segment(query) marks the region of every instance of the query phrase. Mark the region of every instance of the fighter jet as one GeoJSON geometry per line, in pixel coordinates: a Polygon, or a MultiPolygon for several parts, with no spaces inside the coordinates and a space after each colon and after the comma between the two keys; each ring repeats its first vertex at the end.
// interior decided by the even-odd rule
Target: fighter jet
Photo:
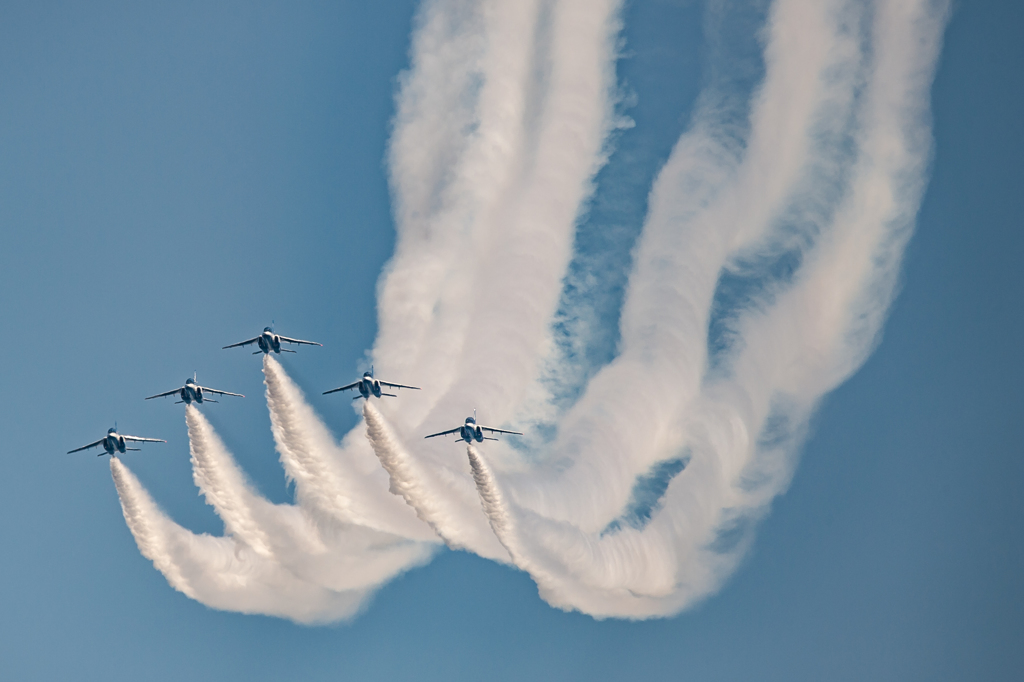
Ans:
{"type": "Polygon", "coordinates": [[[218,402],[218,401],[205,397],[205,393],[211,393],[221,395],[227,395],[239,397],[244,397],[244,395],[205,387],[198,385],[196,375],[195,377],[187,379],[183,387],[151,396],[147,397],[146,400],[174,395],[180,396],[182,398],[174,404],[186,403],[190,405],[193,401],[199,404],[206,402],[218,402]]]}
{"type": "Polygon", "coordinates": [[[127,451],[139,451],[139,448],[134,448],[126,447],[126,442],[166,442],[165,440],[159,439],[140,437],[118,434],[116,428],[116,424],[115,427],[109,429],[105,437],[88,445],[69,451],[68,454],[85,450],[102,445],[105,451],[97,456],[102,456],[105,454],[113,456],[117,453],[124,453],[127,451]]]}
{"type": "Polygon", "coordinates": [[[464,425],[453,429],[425,436],[427,438],[452,434],[459,434],[458,440],[462,440],[470,444],[474,441],[481,442],[484,440],[497,440],[499,439],[484,436],[483,432],[499,433],[515,435],[524,435],[518,432],[489,427],[477,424],[476,419],[476,410],[474,410],[474,416],[466,418],[464,425]]]}
{"type": "Polygon", "coordinates": [[[265,354],[287,352],[295,353],[296,351],[280,347],[282,343],[287,343],[301,345],[312,345],[323,346],[320,343],[286,337],[274,333],[273,327],[265,327],[264,331],[258,336],[248,340],[223,347],[225,349],[236,347],[241,347],[256,343],[260,349],[252,354],[258,354],[261,352],[265,354]]]}
{"type": "Polygon", "coordinates": [[[373,374],[373,368],[371,365],[371,370],[364,373],[363,377],[359,380],[348,385],[326,391],[322,394],[328,394],[357,388],[360,394],[353,397],[353,401],[359,398],[369,399],[371,395],[379,398],[383,396],[394,397],[398,397],[394,394],[386,393],[382,393],[382,386],[397,389],[404,388],[416,390],[421,390],[416,387],[392,383],[376,379],[373,374]]]}

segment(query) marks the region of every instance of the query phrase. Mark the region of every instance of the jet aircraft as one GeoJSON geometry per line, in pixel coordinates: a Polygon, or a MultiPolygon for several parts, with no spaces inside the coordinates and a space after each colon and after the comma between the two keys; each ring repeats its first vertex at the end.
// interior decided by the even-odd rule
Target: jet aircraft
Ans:
{"type": "Polygon", "coordinates": [[[518,432],[489,427],[477,424],[476,419],[476,410],[474,410],[474,416],[466,418],[464,425],[445,431],[425,436],[425,438],[429,438],[453,434],[459,434],[458,440],[463,440],[471,445],[473,441],[480,442],[484,440],[499,440],[496,438],[491,438],[483,435],[484,431],[494,433],[498,433],[514,435],[524,435],[518,432]]]}
{"type": "Polygon", "coordinates": [[[358,389],[360,395],[354,396],[353,400],[360,398],[369,399],[371,395],[379,398],[383,396],[394,397],[398,397],[394,394],[386,393],[382,392],[382,386],[397,389],[404,388],[416,390],[421,390],[417,387],[410,386],[387,382],[374,378],[372,365],[371,370],[364,373],[363,377],[359,380],[348,385],[326,391],[322,394],[326,395],[332,393],[353,389],[358,389]]]}
{"type": "Polygon", "coordinates": [[[287,352],[295,353],[296,351],[284,348],[280,344],[287,343],[299,345],[312,345],[323,346],[320,343],[286,337],[274,333],[273,327],[265,327],[264,331],[258,336],[248,340],[223,347],[225,349],[244,346],[256,343],[260,349],[252,354],[258,354],[261,352],[265,354],[287,352]]]}
{"type": "Polygon", "coordinates": [[[190,405],[193,401],[199,404],[206,402],[219,402],[206,397],[204,393],[211,393],[221,395],[227,395],[239,397],[244,397],[244,395],[205,387],[198,385],[196,375],[195,377],[187,379],[184,386],[173,390],[147,397],[146,400],[174,395],[180,396],[182,398],[174,404],[186,403],[190,405]]]}
{"type": "Polygon", "coordinates": [[[139,451],[139,448],[126,447],[126,442],[166,442],[166,440],[125,435],[117,433],[116,426],[109,429],[106,435],[101,439],[82,447],[69,451],[68,454],[85,450],[102,445],[105,451],[97,456],[107,454],[113,456],[117,453],[124,453],[127,451],[139,451]]]}

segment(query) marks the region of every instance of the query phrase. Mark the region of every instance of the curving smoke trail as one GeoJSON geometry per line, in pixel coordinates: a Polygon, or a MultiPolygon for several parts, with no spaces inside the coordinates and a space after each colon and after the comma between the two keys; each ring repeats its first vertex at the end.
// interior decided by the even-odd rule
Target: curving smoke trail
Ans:
{"type": "MultiPolygon", "coordinates": [[[[614,64],[620,19],[618,0],[526,0],[522,2],[441,0],[424,4],[413,44],[411,70],[402,78],[389,157],[398,235],[395,252],[379,285],[379,336],[373,353],[378,367],[413,380],[429,379],[430,390],[403,399],[402,412],[391,415],[391,422],[414,431],[424,423],[449,420],[452,411],[469,411],[479,399],[491,415],[505,420],[533,389],[532,379],[550,346],[548,325],[557,308],[562,278],[572,254],[574,232],[596,172],[605,161],[607,133],[616,125],[614,64]],[[494,366],[505,368],[499,384],[491,371],[494,366]]],[[[441,462],[456,468],[461,458],[448,454],[441,462]]]]}
{"type": "MultiPolygon", "coordinates": [[[[829,3],[777,0],[770,15],[765,81],[754,100],[746,135],[718,124],[720,112],[705,110],[678,145],[654,188],[623,311],[621,355],[591,381],[582,399],[562,418],[554,445],[564,471],[510,475],[504,536],[520,538],[512,557],[535,578],[549,602],[600,616],[644,617],[675,612],[717,588],[743,554],[754,524],[788,483],[796,451],[816,402],[860,365],[874,343],[892,295],[899,260],[919,202],[929,150],[927,94],[946,16],[944,4],[928,2],[829,3]],[[797,263],[790,278],[771,278],[764,273],[724,324],[734,337],[710,370],[708,332],[728,269],[770,269],[782,255],[797,263]],[[646,488],[657,493],[645,508],[634,502],[646,488]]],[[[493,482],[477,477],[483,500],[494,495],[493,482]]]]}
{"type": "Polygon", "coordinates": [[[329,622],[354,615],[363,607],[369,590],[331,591],[298,579],[274,562],[260,556],[231,537],[216,538],[206,534],[196,535],[176,524],[163,513],[129,469],[114,456],[111,460],[111,470],[125,519],[142,553],[167,579],[170,585],[184,594],[211,607],[247,613],[281,616],[303,623],[329,622]]]}
{"type": "MultiPolygon", "coordinates": [[[[254,490],[228,450],[197,407],[189,405],[185,407],[195,485],[225,523],[225,537],[197,535],[175,523],[162,512],[127,467],[116,458],[111,461],[112,474],[126,520],[140,550],[168,580],[172,586],[190,597],[215,608],[281,616],[305,623],[331,622],[357,614],[377,587],[394,576],[431,558],[434,544],[325,515],[315,506],[272,504],[254,490]]],[[[268,379],[268,400],[277,411],[314,420],[315,434],[327,431],[305,404],[300,393],[273,360],[268,361],[276,380],[268,379]],[[271,385],[275,380],[287,388],[271,401],[271,385]]],[[[305,456],[310,460],[323,459],[315,465],[327,471],[337,464],[329,451],[305,456]]],[[[419,527],[414,535],[426,535],[419,527]]],[[[325,441],[334,445],[328,433],[325,441]]]]}
{"type": "MultiPolygon", "coordinates": [[[[765,80],[752,100],[747,126],[739,125],[712,94],[656,182],[622,313],[620,356],[592,379],[579,401],[558,421],[555,442],[517,462],[515,455],[498,450],[496,462],[505,464],[507,496],[495,496],[494,477],[476,478],[485,501],[508,497],[496,531],[520,567],[532,573],[549,602],[594,614],[639,617],[672,613],[715,589],[741,557],[755,522],[787,484],[804,427],[819,398],[859,366],[874,342],[889,303],[902,249],[918,205],[928,153],[927,93],[946,16],[945,4],[929,2],[821,2],[777,0],[769,17],[765,80]],[[710,348],[708,332],[716,323],[728,333],[725,349],[710,348]],[[728,278],[747,280],[745,294],[729,298],[728,278]],[[780,261],[790,267],[786,276],[775,275],[780,261]]],[[[509,376],[496,370],[489,379],[499,384],[509,376]]],[[[528,404],[521,417],[537,418],[528,404]]]]}
{"type": "Polygon", "coordinates": [[[510,493],[536,516],[520,511],[517,535],[532,538],[535,555],[515,562],[534,576],[549,602],[599,615],[638,617],[674,612],[716,588],[743,554],[753,525],[787,484],[806,423],[818,400],[861,364],[875,341],[891,297],[900,257],[919,202],[929,150],[927,94],[946,16],[944,5],[930,2],[826,3],[778,0],[771,13],[766,78],[752,108],[749,138],[739,158],[732,137],[703,120],[683,138],[656,184],[623,312],[621,355],[589,384],[587,392],[563,420],[553,449],[572,462],[563,475],[509,477],[510,493]],[[769,259],[785,251],[800,264],[790,280],[765,281],[729,322],[735,340],[719,371],[708,371],[707,332],[725,268],[737,260],[769,259]],[[673,462],[673,474],[659,483],[661,497],[641,515],[629,516],[630,498],[652,470],[673,462]],[[768,140],[779,127],[781,104],[805,122],[795,127],[806,139],[768,140]],[[782,169],[759,181],[770,157],[782,169]],[[527,567],[540,555],[547,559],[543,571],[527,567]],[[795,90],[813,95],[796,102],[788,95],[795,90]],[[845,139],[854,153],[839,154],[845,139]]]}
{"type": "Polygon", "coordinates": [[[189,438],[194,482],[201,493],[224,522],[226,532],[264,558],[272,558],[274,554],[264,523],[258,522],[257,517],[267,518],[275,511],[272,505],[254,492],[228,451],[207,420],[195,406],[189,404],[184,408],[189,438]]]}
{"type": "Polygon", "coordinates": [[[383,416],[369,401],[365,401],[363,408],[367,437],[381,464],[390,477],[390,492],[401,496],[423,522],[427,523],[451,549],[466,549],[493,560],[508,562],[508,557],[493,534],[488,531],[486,520],[478,516],[468,516],[460,513],[462,505],[473,502],[476,494],[463,478],[447,475],[443,469],[433,471],[425,468],[410,455],[392,432],[383,416]]]}
{"type": "Polygon", "coordinates": [[[175,561],[169,548],[173,536],[177,536],[180,528],[165,516],[129,469],[116,457],[111,457],[110,463],[111,473],[120,501],[124,518],[143,556],[153,562],[155,567],[163,574],[172,587],[192,598],[197,598],[196,593],[186,579],[179,564],[175,561]]]}
{"type": "Polygon", "coordinates": [[[300,390],[291,380],[277,361],[269,356],[263,356],[266,392],[273,434],[287,479],[295,483],[296,497],[301,506],[321,519],[332,519],[338,522],[356,524],[386,532],[429,542],[435,539],[394,496],[387,494],[384,473],[376,463],[365,439],[354,431],[340,447],[329,431],[305,400],[300,390]]]}
{"type": "MultiPolygon", "coordinates": [[[[398,240],[378,287],[380,332],[372,354],[381,371],[425,387],[389,404],[364,404],[364,424],[337,443],[278,363],[268,356],[263,363],[273,434],[286,476],[295,483],[296,505],[273,505],[257,495],[197,409],[186,409],[196,484],[225,522],[226,537],[195,536],[167,519],[118,459],[111,466],[126,518],[141,550],[179,591],[213,606],[311,621],[351,616],[378,584],[428,559],[437,541],[514,565],[530,574],[548,603],[600,617],[644,618],[671,615],[716,591],[742,558],[758,522],[789,482],[808,422],[821,398],[859,368],[878,340],[924,188],[931,145],[928,94],[948,13],[948,0],[773,0],[762,30],[764,79],[749,93],[718,71],[653,185],[620,312],[618,354],[599,370],[571,352],[587,339],[554,337],[581,298],[566,295],[574,243],[598,169],[609,159],[609,135],[617,124],[614,72],[621,3],[611,0],[430,0],[419,13],[409,71],[402,76],[389,158],[398,240]],[[469,468],[451,443],[421,440],[478,406],[484,423],[533,425],[534,436],[467,449],[469,468]],[[577,396],[552,387],[559,376],[583,377],[577,396]]],[[[564,325],[557,333],[585,335],[587,325],[564,325]]]]}

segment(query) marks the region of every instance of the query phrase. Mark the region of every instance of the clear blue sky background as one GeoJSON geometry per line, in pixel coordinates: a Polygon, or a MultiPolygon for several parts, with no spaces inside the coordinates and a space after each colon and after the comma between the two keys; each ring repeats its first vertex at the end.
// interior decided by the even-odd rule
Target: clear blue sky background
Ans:
{"type": "MultiPolygon", "coordinates": [[[[124,458],[163,507],[183,526],[219,534],[223,527],[193,488],[181,408],[141,398],[178,385],[196,369],[204,383],[249,395],[205,411],[260,489],[275,502],[290,499],[271,440],[257,357],[219,347],[249,337],[275,318],[279,331],[324,342],[284,361],[339,436],[356,422],[350,406],[318,394],[350,378],[375,335],[375,281],[394,241],[383,159],[397,73],[405,66],[414,2],[232,3],[2,3],[0,9],[0,324],[6,353],[0,368],[0,425],[5,481],[0,499],[0,676],[4,679],[289,679],[1016,680],[1024,666],[1024,428],[1023,131],[1024,9],[1012,0],[973,0],[956,4],[934,88],[936,152],[933,174],[883,343],[861,371],[824,402],[791,488],[762,525],[750,557],[719,594],[674,619],[644,622],[598,621],[548,608],[526,575],[462,553],[451,552],[387,585],[353,624],[318,628],[211,610],[174,591],[140,553],[124,523],[105,458],[63,452],[96,439],[116,420],[122,430],[170,441],[124,458]]],[[[629,54],[619,74],[637,94],[636,127],[623,135],[609,175],[641,213],[642,195],[685,123],[705,65],[701,3],[635,0],[625,13],[629,54]]]]}

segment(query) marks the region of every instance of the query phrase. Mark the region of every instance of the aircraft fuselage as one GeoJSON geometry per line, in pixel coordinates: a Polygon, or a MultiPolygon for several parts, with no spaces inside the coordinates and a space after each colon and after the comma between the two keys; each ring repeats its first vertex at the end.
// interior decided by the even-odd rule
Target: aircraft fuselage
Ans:
{"type": "Polygon", "coordinates": [[[367,399],[372,395],[378,398],[382,397],[382,390],[379,380],[374,379],[372,375],[367,371],[359,382],[358,389],[362,396],[367,399]]]}
{"type": "Polygon", "coordinates": [[[126,452],[126,443],[124,438],[111,429],[108,433],[103,442],[103,446],[107,454],[114,456],[115,452],[124,453],[126,452]]]}
{"type": "Polygon", "coordinates": [[[461,439],[470,444],[475,440],[477,442],[481,442],[484,440],[482,429],[478,426],[473,418],[467,418],[465,424],[460,429],[460,433],[461,439]]]}
{"type": "Polygon", "coordinates": [[[258,337],[257,342],[260,349],[266,354],[273,352],[280,355],[281,349],[281,343],[279,337],[268,329],[265,329],[263,333],[258,337]]]}
{"type": "Polygon", "coordinates": [[[179,392],[182,402],[189,404],[195,402],[202,405],[204,398],[202,388],[189,379],[179,392]]]}

